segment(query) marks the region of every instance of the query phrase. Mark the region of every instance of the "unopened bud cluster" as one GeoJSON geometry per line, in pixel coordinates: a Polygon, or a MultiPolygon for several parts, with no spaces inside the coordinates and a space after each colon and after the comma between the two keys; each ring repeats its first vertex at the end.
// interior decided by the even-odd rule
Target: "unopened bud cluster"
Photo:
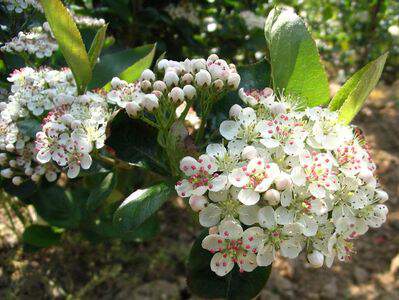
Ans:
{"type": "Polygon", "coordinates": [[[152,112],[160,108],[172,108],[175,114],[176,107],[185,102],[190,103],[198,98],[209,102],[214,101],[227,90],[234,90],[238,88],[240,82],[240,78],[233,63],[229,65],[226,61],[219,59],[217,55],[213,54],[206,59],[187,59],[181,62],[163,59],[159,61],[157,66],[158,72],[156,73],[148,69],[143,71],[141,75],[140,80],[135,83],[128,83],[118,78],[114,78],[111,83],[112,89],[107,96],[109,102],[116,104],[121,108],[125,108],[127,113],[132,117],[138,117],[141,112],[152,112]]]}
{"type": "Polygon", "coordinates": [[[30,9],[28,8],[32,7],[38,10],[42,11],[42,8],[40,3],[39,0],[2,0],[4,6],[5,5],[8,11],[14,11],[17,13],[21,13],[25,10],[30,9]]]}
{"type": "Polygon", "coordinates": [[[2,52],[19,53],[25,53],[29,55],[33,55],[38,58],[51,57],[54,52],[58,49],[58,45],[56,41],[53,36],[49,26],[46,21],[42,26],[38,26],[33,28],[28,32],[19,32],[18,35],[1,47],[2,52]]]}
{"type": "Polygon", "coordinates": [[[339,123],[337,113],[321,107],[308,108],[301,111],[299,105],[283,97],[278,99],[269,88],[263,90],[239,91],[240,98],[250,107],[233,106],[230,111],[231,119],[220,123],[220,133],[227,143],[208,145],[206,152],[197,159],[190,157],[183,158],[179,166],[185,177],[175,185],[179,196],[189,198],[190,207],[199,213],[199,221],[202,226],[211,228],[210,233],[202,242],[202,247],[214,254],[209,267],[218,275],[223,276],[230,272],[236,264],[241,272],[250,272],[258,266],[267,266],[273,263],[278,253],[284,257],[295,258],[304,250],[307,254],[309,263],[316,267],[331,266],[336,257],[342,261],[350,259],[354,251],[353,240],[366,233],[368,229],[380,227],[386,220],[388,195],[380,187],[374,175],[376,169],[363,139],[354,127],[339,123]]]}

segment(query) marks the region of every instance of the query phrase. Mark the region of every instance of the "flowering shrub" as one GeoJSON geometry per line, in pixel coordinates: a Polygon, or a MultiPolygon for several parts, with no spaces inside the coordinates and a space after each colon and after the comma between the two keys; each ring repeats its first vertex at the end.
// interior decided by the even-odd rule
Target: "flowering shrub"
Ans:
{"type": "MultiPolygon", "coordinates": [[[[188,262],[188,284],[193,293],[210,298],[249,299],[255,297],[266,283],[274,260],[278,253],[283,257],[296,258],[303,250],[314,267],[331,266],[335,258],[348,261],[354,251],[353,240],[385,222],[388,210],[384,203],[389,197],[380,187],[374,175],[375,169],[367,145],[358,129],[350,123],[379,79],[387,56],[383,55],[366,65],[345,84],[334,98],[330,100],[327,78],[315,45],[303,21],[290,10],[275,8],[265,20],[265,35],[269,56],[254,65],[236,66],[214,54],[180,61],[168,60],[162,54],[154,63],[156,48],[153,44],[117,52],[109,47],[104,55],[100,53],[108,47],[105,21],[77,15],[58,0],[42,0],[28,3],[43,11],[47,21],[41,28],[33,27],[30,33],[21,33],[0,48],[9,55],[21,55],[25,64],[14,68],[14,59],[4,59],[11,74],[2,83],[0,113],[0,183],[8,198],[17,197],[24,204],[32,204],[46,225],[28,224],[22,239],[30,248],[36,250],[57,243],[61,235],[59,228],[79,230],[92,241],[115,239],[138,242],[151,239],[160,229],[157,212],[172,195],[187,198],[192,209],[199,214],[199,223],[207,228],[194,243],[188,262]],[[90,43],[84,40],[77,26],[96,30],[90,43]],[[219,133],[224,139],[215,143],[219,133]]],[[[21,13],[28,8],[27,1],[7,1],[6,8],[21,13]]],[[[169,13],[178,19],[183,14],[169,6],[169,13]]],[[[261,18],[248,25],[260,27],[261,18]]]]}

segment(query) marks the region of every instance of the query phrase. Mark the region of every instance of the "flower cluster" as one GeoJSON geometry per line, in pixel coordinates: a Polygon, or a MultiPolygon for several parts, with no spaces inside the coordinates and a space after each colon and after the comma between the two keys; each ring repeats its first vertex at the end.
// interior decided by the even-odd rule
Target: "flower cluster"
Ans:
{"type": "Polygon", "coordinates": [[[194,25],[199,25],[200,23],[200,19],[196,10],[193,4],[191,3],[187,3],[183,2],[178,5],[170,4],[165,8],[165,10],[173,20],[180,19],[185,20],[194,25]]]}
{"type": "Polygon", "coordinates": [[[265,17],[256,15],[256,14],[251,11],[241,11],[239,15],[243,20],[248,30],[257,29],[264,29],[265,21],[266,21],[265,17]]]}
{"type": "Polygon", "coordinates": [[[111,83],[112,88],[107,97],[109,102],[125,109],[128,114],[132,117],[137,117],[143,112],[153,112],[159,109],[163,111],[171,111],[175,114],[176,108],[184,102],[190,103],[196,98],[204,101],[214,97],[210,100],[215,100],[228,90],[237,89],[240,82],[240,78],[233,63],[229,65],[225,60],[220,59],[214,54],[209,56],[207,60],[203,59],[187,59],[181,62],[163,59],[157,63],[159,75],[148,69],[143,72],[139,81],[132,83],[128,83],[118,78],[114,78],[111,83]]]}
{"type": "Polygon", "coordinates": [[[3,0],[4,4],[9,11],[14,11],[17,13],[21,13],[25,10],[29,8],[31,6],[36,9],[40,11],[42,11],[42,8],[38,0],[3,0]]]}
{"type": "Polygon", "coordinates": [[[68,68],[60,71],[44,68],[36,70],[31,68],[23,68],[12,73],[8,79],[12,84],[8,102],[2,102],[0,108],[0,155],[1,177],[10,178],[14,184],[19,185],[27,178],[37,182],[44,175],[48,181],[54,181],[61,169],[67,170],[68,176],[72,178],[77,176],[81,167],[85,169],[89,168],[91,164],[90,153],[94,147],[98,149],[104,145],[106,123],[108,119],[108,107],[105,97],[98,93],[87,93],[78,97],[76,86],[71,72],[68,68]]]}
{"type": "Polygon", "coordinates": [[[100,19],[96,18],[90,16],[80,15],[73,14],[73,18],[78,27],[83,28],[95,28],[102,27],[104,24],[105,26],[105,20],[101,18],[100,19]]]}
{"type": "Polygon", "coordinates": [[[2,51],[14,53],[25,53],[29,55],[34,55],[38,58],[51,57],[54,52],[58,49],[58,45],[52,34],[49,24],[46,21],[42,26],[38,26],[33,28],[28,32],[19,32],[18,36],[15,37],[10,41],[6,43],[1,48],[2,51]]]}
{"type": "Polygon", "coordinates": [[[383,204],[388,198],[387,193],[380,189],[374,174],[375,168],[363,139],[354,127],[339,123],[337,113],[321,107],[317,107],[300,110],[301,105],[283,97],[277,98],[271,89],[239,91],[240,98],[250,107],[233,106],[230,111],[231,119],[221,123],[220,132],[227,143],[207,145],[206,152],[197,159],[190,157],[183,158],[179,167],[186,177],[176,184],[176,190],[179,196],[188,198],[192,209],[199,212],[200,225],[211,228],[210,233],[202,242],[202,247],[214,253],[210,267],[218,276],[225,276],[237,264],[241,272],[248,272],[259,266],[269,266],[280,252],[283,257],[296,258],[302,250],[306,251],[309,263],[316,267],[331,266],[335,257],[342,261],[349,259],[354,251],[352,241],[372,228],[380,227],[386,221],[387,207],[383,204]]]}

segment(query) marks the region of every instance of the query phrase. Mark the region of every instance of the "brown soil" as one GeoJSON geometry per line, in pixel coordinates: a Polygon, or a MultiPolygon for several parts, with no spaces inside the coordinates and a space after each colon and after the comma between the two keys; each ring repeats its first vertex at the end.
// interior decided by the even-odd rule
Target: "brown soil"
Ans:
{"type": "MultiPolygon", "coordinates": [[[[142,244],[121,243],[117,241],[93,245],[81,238],[77,232],[64,235],[61,245],[35,253],[25,253],[19,240],[6,226],[4,211],[0,211],[0,299],[181,299],[199,299],[191,296],[187,290],[185,280],[185,261],[191,245],[200,229],[195,216],[190,214],[185,204],[179,199],[166,206],[162,213],[162,234],[153,241],[142,244]]],[[[399,82],[391,88],[381,86],[372,93],[367,105],[358,116],[355,123],[361,126],[372,149],[374,159],[378,166],[378,172],[382,185],[390,194],[388,221],[382,228],[370,231],[356,242],[357,253],[351,263],[337,263],[330,269],[324,268],[315,270],[309,267],[303,257],[296,260],[279,259],[274,265],[270,280],[260,296],[260,299],[399,299],[399,189],[398,185],[399,171],[399,82]]]]}

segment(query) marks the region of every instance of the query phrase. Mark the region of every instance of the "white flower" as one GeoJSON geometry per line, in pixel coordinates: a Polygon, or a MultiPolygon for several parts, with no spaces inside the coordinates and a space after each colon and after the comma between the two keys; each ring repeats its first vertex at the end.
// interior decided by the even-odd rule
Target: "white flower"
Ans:
{"type": "Polygon", "coordinates": [[[307,257],[309,262],[313,267],[318,268],[322,267],[324,262],[324,256],[320,251],[314,250],[313,252],[309,253],[307,257]]]}
{"type": "Polygon", "coordinates": [[[180,103],[184,101],[184,97],[185,95],[184,90],[178,87],[174,87],[170,92],[168,95],[171,100],[175,103],[180,103]]]}
{"type": "Polygon", "coordinates": [[[244,231],[238,223],[232,220],[225,220],[218,226],[219,233],[208,235],[202,242],[202,247],[212,253],[215,253],[211,260],[210,264],[211,270],[219,276],[224,276],[230,272],[233,268],[235,263],[238,265],[240,272],[251,272],[257,267],[256,260],[256,254],[259,240],[263,233],[262,229],[258,227],[252,227],[244,231]]]}
{"type": "Polygon", "coordinates": [[[163,80],[168,87],[175,86],[177,86],[179,82],[179,78],[175,71],[169,71],[165,73],[164,78],[163,80]]]}

